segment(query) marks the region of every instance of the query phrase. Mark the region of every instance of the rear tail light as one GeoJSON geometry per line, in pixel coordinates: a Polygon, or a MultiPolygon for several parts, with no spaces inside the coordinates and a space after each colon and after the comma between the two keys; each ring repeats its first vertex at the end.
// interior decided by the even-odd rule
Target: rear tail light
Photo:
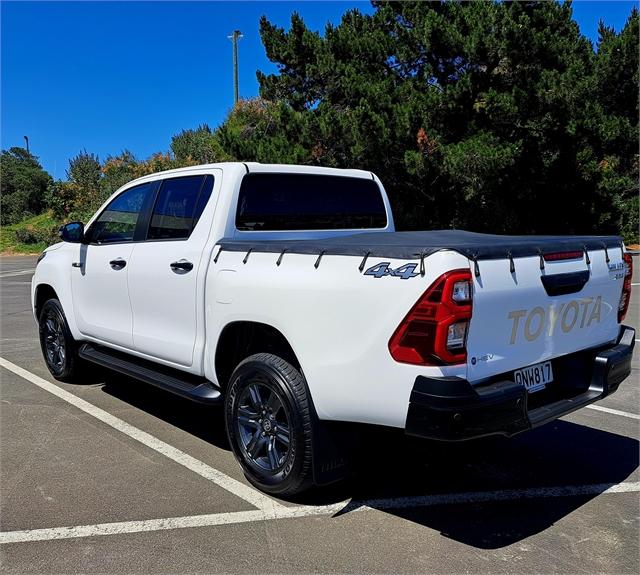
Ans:
{"type": "Polygon", "coordinates": [[[623,321],[626,315],[629,305],[631,294],[631,287],[633,268],[632,256],[628,253],[624,252],[623,255],[623,259],[625,267],[625,273],[618,312],[618,321],[619,323],[623,321]]]}
{"type": "Polygon", "coordinates": [[[398,362],[420,365],[436,365],[462,363],[466,362],[466,347],[467,335],[472,312],[472,278],[469,270],[462,269],[445,273],[433,282],[403,320],[394,333],[389,342],[389,349],[392,356],[398,362]]]}

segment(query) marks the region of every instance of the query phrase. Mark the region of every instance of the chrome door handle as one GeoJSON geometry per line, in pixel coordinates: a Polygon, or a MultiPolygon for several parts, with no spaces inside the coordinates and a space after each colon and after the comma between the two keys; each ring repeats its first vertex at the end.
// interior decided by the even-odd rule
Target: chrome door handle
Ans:
{"type": "Polygon", "coordinates": [[[117,258],[115,259],[110,261],[109,264],[114,270],[119,270],[123,269],[126,265],[127,262],[123,259],[121,258],[117,258]]]}
{"type": "Polygon", "coordinates": [[[174,272],[179,273],[187,273],[193,269],[193,263],[190,262],[184,259],[179,260],[171,263],[170,267],[174,272]]]}

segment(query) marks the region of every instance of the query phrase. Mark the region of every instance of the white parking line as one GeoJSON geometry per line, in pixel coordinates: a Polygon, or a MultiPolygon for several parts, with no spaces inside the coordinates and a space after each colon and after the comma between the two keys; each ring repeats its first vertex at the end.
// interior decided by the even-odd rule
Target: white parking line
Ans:
{"type": "Polygon", "coordinates": [[[117,430],[177,463],[214,483],[220,487],[242,499],[259,509],[262,514],[266,513],[270,516],[275,510],[287,508],[256,490],[234,479],[155,437],[133,426],[101,409],[5,359],[0,356],[0,366],[27,380],[117,430]]]}
{"type": "Polygon", "coordinates": [[[640,482],[625,482],[618,484],[599,484],[472,492],[397,498],[344,502],[322,506],[310,506],[282,507],[275,510],[272,516],[258,510],[122,522],[4,532],[0,533],[1,544],[126,534],[257,522],[272,519],[289,519],[305,517],[333,515],[340,513],[394,509],[427,507],[431,506],[512,501],[526,499],[594,496],[604,494],[640,492],[640,482]]]}
{"type": "Polygon", "coordinates": [[[633,419],[640,420],[640,415],[618,410],[605,407],[598,405],[588,405],[587,408],[603,412],[633,419]]]}
{"type": "Polygon", "coordinates": [[[31,269],[27,270],[21,270],[9,272],[0,272],[0,278],[11,277],[23,275],[32,274],[35,272],[35,269],[31,269]]]}

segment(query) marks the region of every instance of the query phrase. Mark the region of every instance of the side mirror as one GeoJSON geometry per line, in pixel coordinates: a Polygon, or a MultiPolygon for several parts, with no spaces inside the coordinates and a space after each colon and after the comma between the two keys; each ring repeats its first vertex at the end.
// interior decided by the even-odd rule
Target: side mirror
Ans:
{"type": "Polygon", "coordinates": [[[64,225],[60,228],[59,234],[62,241],[70,243],[83,243],[84,239],[84,224],[81,222],[71,222],[64,225]]]}

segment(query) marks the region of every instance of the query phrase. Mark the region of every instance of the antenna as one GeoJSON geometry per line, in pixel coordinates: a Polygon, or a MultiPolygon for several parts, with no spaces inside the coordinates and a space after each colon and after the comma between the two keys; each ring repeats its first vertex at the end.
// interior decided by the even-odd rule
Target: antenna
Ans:
{"type": "Polygon", "coordinates": [[[238,68],[238,40],[243,37],[242,33],[238,30],[234,30],[232,34],[227,38],[232,41],[233,45],[233,61],[234,83],[234,105],[238,103],[239,97],[239,91],[238,68]]]}

